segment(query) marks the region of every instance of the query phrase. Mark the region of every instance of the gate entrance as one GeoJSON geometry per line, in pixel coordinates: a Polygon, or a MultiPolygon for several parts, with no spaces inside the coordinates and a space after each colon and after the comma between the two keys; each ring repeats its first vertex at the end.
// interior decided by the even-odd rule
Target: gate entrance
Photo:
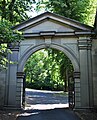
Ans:
{"type": "MultiPolygon", "coordinates": [[[[31,88],[26,90],[27,95],[26,93],[27,102],[26,100],[26,105],[29,104],[30,104],[30,106],[34,104],[44,104],[48,105],[48,104],[60,106],[59,104],[62,104],[64,108],[69,107],[68,101],[68,77],[67,79],[66,74],[67,68],[69,71],[73,71],[73,67],[71,62],[67,56],[62,52],[58,50],[48,48],[50,49],[43,49],[36,52],[32,55],[30,57],[26,62],[24,69],[24,71],[26,74],[26,88],[31,88]],[[52,97],[50,97],[46,100],[47,96],[47,92],[49,97],[49,92],[50,93],[52,97]],[[40,98],[42,100],[39,100],[39,96],[40,98]],[[38,96],[38,98],[36,97],[34,96],[38,96]],[[38,101],[40,102],[37,103],[37,101],[38,101]],[[46,91],[46,92],[44,91],[45,89],[46,91]],[[41,94],[38,93],[40,93],[41,91],[41,94]],[[44,96],[46,97],[41,97],[44,96]],[[29,93],[28,91],[29,89],[29,93]],[[35,91],[36,89],[36,93],[35,91]],[[36,103],[35,102],[36,99],[36,103]],[[38,92],[37,91],[38,89],[38,92]]],[[[22,88],[24,88],[25,86],[22,88]]]]}
{"type": "MultiPolygon", "coordinates": [[[[75,86],[74,84],[74,91],[73,87],[68,89],[70,90],[68,91],[73,91],[75,92],[69,92],[70,99],[70,106],[73,106],[78,109],[81,108],[89,108],[93,107],[94,102],[97,101],[95,97],[95,101],[94,101],[93,92],[93,82],[92,78],[93,79],[95,84],[96,76],[96,66],[92,75],[92,64],[94,64],[96,60],[95,56],[93,63],[92,60],[93,54],[96,54],[95,50],[97,47],[95,47],[94,48],[92,53],[92,43],[94,46],[95,46],[95,43],[91,42],[93,41],[92,35],[95,33],[92,32],[93,28],[87,25],[85,25],[76,21],[48,12],[46,12],[36,17],[22,23],[14,27],[13,26],[13,30],[18,30],[23,32],[24,41],[17,42],[17,43],[15,47],[11,48],[12,50],[12,54],[9,54],[8,57],[9,60],[14,62],[18,64],[8,64],[8,70],[1,75],[0,73],[0,81],[2,81],[2,83],[5,83],[5,91],[4,92],[4,87],[2,88],[1,89],[2,93],[5,93],[0,97],[3,98],[1,104],[4,106],[9,106],[13,107],[20,108],[22,107],[23,99],[22,101],[23,89],[23,82],[24,76],[23,69],[28,58],[35,52],[41,49],[48,48],[53,48],[62,51],[71,61],[73,65],[74,71],[74,75],[73,77],[69,77],[69,82],[70,86],[73,86],[71,78],[72,79],[73,79],[75,86]]],[[[95,90],[96,94],[97,90],[95,90]]]]}

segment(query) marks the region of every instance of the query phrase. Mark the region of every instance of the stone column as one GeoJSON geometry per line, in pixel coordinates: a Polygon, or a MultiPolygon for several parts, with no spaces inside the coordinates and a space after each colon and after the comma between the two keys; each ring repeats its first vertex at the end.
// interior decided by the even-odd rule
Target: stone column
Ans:
{"type": "Polygon", "coordinates": [[[81,101],[80,88],[80,72],[74,72],[74,81],[75,87],[74,85],[75,90],[74,88],[75,94],[75,107],[73,108],[77,109],[81,107],[81,101]]]}
{"type": "Polygon", "coordinates": [[[19,46],[17,43],[17,45],[13,47],[13,46],[14,45],[10,46],[10,48],[12,52],[12,54],[8,54],[8,59],[14,63],[12,64],[9,63],[8,66],[7,75],[6,86],[5,101],[5,106],[14,107],[16,106],[16,82],[17,78],[16,80],[17,67],[18,63],[18,58],[19,46]]]}
{"type": "Polygon", "coordinates": [[[81,82],[80,80],[81,95],[81,108],[90,108],[92,105],[92,98],[93,100],[92,95],[92,80],[91,65],[91,48],[92,44],[90,43],[93,42],[89,39],[82,39],[82,38],[78,40],[79,53],[80,63],[80,76],[81,82]]]}
{"type": "Polygon", "coordinates": [[[22,107],[23,93],[23,84],[24,74],[25,76],[24,72],[17,72],[17,79],[16,92],[16,105],[19,109],[20,108],[22,107]]]}

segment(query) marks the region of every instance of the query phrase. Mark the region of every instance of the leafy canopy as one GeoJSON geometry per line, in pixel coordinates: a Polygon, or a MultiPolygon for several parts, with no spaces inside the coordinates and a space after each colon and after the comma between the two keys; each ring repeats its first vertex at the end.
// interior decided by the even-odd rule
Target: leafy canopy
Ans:
{"type": "Polygon", "coordinates": [[[67,86],[66,71],[67,69],[72,72],[73,71],[73,67],[71,62],[66,55],[62,52],[55,49],[48,48],[50,49],[45,49],[38,51],[31,56],[26,63],[24,70],[24,71],[26,74],[26,78],[27,82],[26,80],[27,86],[25,87],[29,87],[35,89],[40,89],[57,90],[63,90],[63,86],[65,86],[65,91],[67,90],[67,86]]]}
{"type": "Polygon", "coordinates": [[[11,50],[8,47],[9,43],[15,43],[21,40],[22,36],[21,38],[21,33],[17,31],[12,31],[11,26],[13,26],[13,25],[18,23],[24,20],[28,19],[28,15],[27,15],[26,11],[30,11],[32,3],[36,1],[34,0],[0,0],[0,68],[2,67],[6,67],[6,63],[9,61],[7,59],[7,55],[10,51],[11,54],[11,50]]]}
{"type": "Polygon", "coordinates": [[[36,12],[37,11],[41,11],[41,10],[54,12],[55,13],[69,18],[74,19],[78,21],[86,24],[91,25],[93,26],[94,22],[96,9],[97,5],[97,0],[39,0],[39,2],[37,2],[36,12]]]}
{"type": "Polygon", "coordinates": [[[10,49],[8,47],[10,43],[14,43],[14,45],[21,40],[22,40],[21,32],[15,31],[14,32],[11,28],[12,25],[11,22],[8,21],[3,19],[3,20],[0,21],[0,70],[3,66],[4,69],[6,67],[6,63],[10,61],[7,60],[7,55],[8,53],[12,53],[10,49]]]}
{"type": "Polygon", "coordinates": [[[31,12],[33,6],[32,5],[34,1],[35,3],[35,0],[0,0],[0,15],[3,20],[3,18],[7,20],[8,20],[12,23],[17,24],[15,23],[20,23],[22,21],[28,19],[27,11],[30,11],[31,12]]]}

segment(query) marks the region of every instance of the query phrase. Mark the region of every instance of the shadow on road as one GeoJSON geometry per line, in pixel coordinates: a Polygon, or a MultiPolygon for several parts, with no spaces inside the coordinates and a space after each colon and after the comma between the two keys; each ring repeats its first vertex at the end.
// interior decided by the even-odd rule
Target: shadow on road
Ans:
{"type": "Polygon", "coordinates": [[[15,120],[80,120],[73,111],[67,108],[68,106],[68,94],[56,91],[44,91],[38,90],[26,89],[26,100],[27,104],[24,111],[22,111],[22,113],[18,115],[17,119],[15,120]]]}
{"type": "Polygon", "coordinates": [[[56,109],[46,110],[26,110],[19,115],[16,120],[80,120],[76,114],[72,111],[68,109],[60,108],[54,108],[56,109]]]}

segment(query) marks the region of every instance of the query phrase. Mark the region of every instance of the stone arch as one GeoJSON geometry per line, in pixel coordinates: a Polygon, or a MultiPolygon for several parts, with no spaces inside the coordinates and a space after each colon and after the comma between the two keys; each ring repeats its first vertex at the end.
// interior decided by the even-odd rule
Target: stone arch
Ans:
{"type": "MultiPolygon", "coordinates": [[[[25,64],[27,60],[31,55],[37,51],[48,47],[48,48],[52,48],[62,51],[65,55],[66,53],[66,56],[70,59],[72,64],[73,64],[74,72],[74,84],[75,84],[74,88],[75,92],[74,96],[75,102],[74,100],[75,106],[75,108],[79,106],[80,106],[79,103],[80,101],[77,102],[77,99],[80,100],[80,96],[77,96],[77,94],[80,90],[80,81],[79,72],[80,74],[79,67],[79,63],[78,59],[74,53],[71,48],[66,45],[62,46],[63,45],[53,43],[49,44],[47,44],[43,43],[45,44],[41,44],[34,46],[32,46],[28,47],[28,48],[21,57],[18,64],[18,74],[19,72],[18,76],[17,81],[21,81],[21,86],[23,86],[23,77],[22,72],[24,75],[23,71],[25,64]]],[[[17,88],[18,90],[18,87],[21,88],[20,86],[17,86],[17,88]]],[[[22,98],[20,98],[21,100],[19,101],[22,101],[22,98]]],[[[21,104],[20,106],[22,106],[21,104]]],[[[20,92],[21,94],[21,91],[20,92]]]]}
{"type": "MultiPolygon", "coordinates": [[[[7,72],[4,73],[4,78],[1,73],[0,75],[0,79],[2,83],[6,83],[5,92],[3,96],[6,98],[3,98],[5,102],[0,103],[1,105],[21,108],[22,98],[22,92],[23,82],[24,76],[23,69],[27,60],[33,53],[37,51],[48,47],[53,48],[54,48],[61,51],[66,54],[69,59],[70,59],[72,63],[74,68],[75,96],[75,108],[82,108],[80,109],[87,108],[91,108],[95,106],[93,105],[97,105],[97,98],[94,94],[97,90],[93,86],[93,84],[97,85],[96,84],[95,80],[96,78],[94,74],[97,71],[96,68],[97,65],[95,63],[96,57],[96,53],[93,48],[92,50],[92,43],[95,48],[94,36],[92,36],[90,36],[94,34],[93,32],[93,28],[73,20],[56,15],[52,13],[46,12],[36,17],[22,23],[14,27],[13,26],[13,30],[18,30],[23,32],[24,34],[23,35],[25,39],[25,41],[21,41],[20,47],[18,44],[12,49],[13,53],[13,54],[8,55],[9,60],[12,61],[16,61],[14,62],[19,64],[8,64],[8,67],[7,72]],[[91,59],[95,57],[95,59],[91,59]]],[[[0,100],[2,99],[2,95],[1,94],[0,100]]],[[[2,92],[5,89],[1,89],[2,92]]]]}
{"type": "Polygon", "coordinates": [[[30,46],[25,52],[20,59],[18,65],[18,72],[23,72],[23,69],[27,60],[31,55],[37,51],[48,47],[56,49],[62,51],[65,55],[66,53],[66,56],[70,59],[72,64],[73,64],[74,70],[74,72],[79,72],[79,63],[77,58],[73,52],[68,46],[64,45],[64,46],[52,43],[53,44],[46,45],[48,44],[42,44],[35,46],[30,46]]]}

